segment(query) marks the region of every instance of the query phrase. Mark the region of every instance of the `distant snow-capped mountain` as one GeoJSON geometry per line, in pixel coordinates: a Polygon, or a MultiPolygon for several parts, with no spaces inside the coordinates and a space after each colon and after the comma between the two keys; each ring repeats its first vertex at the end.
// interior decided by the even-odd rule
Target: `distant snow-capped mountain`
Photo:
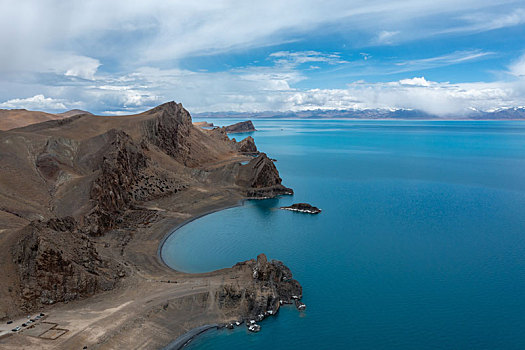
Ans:
{"type": "Polygon", "coordinates": [[[358,119],[435,119],[443,120],[452,119],[478,120],[483,119],[495,120],[516,119],[525,119],[525,107],[507,107],[499,108],[488,111],[480,111],[475,109],[471,109],[466,113],[462,115],[456,115],[440,116],[419,110],[407,109],[377,109],[323,110],[319,109],[315,110],[278,112],[271,111],[259,112],[224,112],[202,113],[195,113],[194,116],[202,118],[227,117],[235,117],[248,119],[253,118],[320,118],[335,119],[339,118],[358,119]]]}

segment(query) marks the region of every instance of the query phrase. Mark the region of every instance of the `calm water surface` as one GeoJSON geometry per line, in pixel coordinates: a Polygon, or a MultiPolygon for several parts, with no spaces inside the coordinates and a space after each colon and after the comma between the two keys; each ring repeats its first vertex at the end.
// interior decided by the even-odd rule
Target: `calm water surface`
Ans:
{"type": "MultiPolygon", "coordinates": [[[[257,131],[251,134],[259,148],[275,158],[284,184],[295,189],[295,195],[262,201],[249,201],[243,206],[211,214],[186,225],[169,238],[163,250],[164,259],[175,269],[190,272],[202,272],[230,266],[263,252],[286,263],[303,286],[307,312],[301,313],[290,307],[282,309],[278,316],[264,320],[260,334],[249,334],[244,327],[207,333],[193,341],[187,348],[191,350],[230,349],[525,349],[525,122],[334,121],[254,120],[257,131]],[[324,210],[316,216],[275,209],[295,202],[308,202],[324,210]]],[[[213,120],[217,124],[229,124],[229,120],[213,120]]]]}

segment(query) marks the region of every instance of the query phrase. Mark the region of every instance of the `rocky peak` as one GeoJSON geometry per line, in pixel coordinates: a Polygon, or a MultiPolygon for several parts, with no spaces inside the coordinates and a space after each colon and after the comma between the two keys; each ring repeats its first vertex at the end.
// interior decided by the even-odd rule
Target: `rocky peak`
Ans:
{"type": "Polygon", "coordinates": [[[282,180],[272,160],[269,159],[265,153],[260,153],[259,156],[253,159],[248,164],[240,166],[236,184],[247,189],[247,196],[252,197],[264,198],[265,197],[273,197],[284,194],[293,194],[293,190],[284,186],[281,184],[282,180]]]}
{"type": "Polygon", "coordinates": [[[190,142],[189,138],[191,130],[193,127],[190,114],[181,105],[174,102],[169,102],[146,112],[152,114],[157,114],[156,118],[146,120],[143,124],[144,136],[146,140],[183,164],[187,166],[194,166],[190,152],[190,142]]]}
{"type": "Polygon", "coordinates": [[[177,122],[184,123],[191,123],[191,117],[189,112],[183,107],[181,103],[177,103],[173,101],[171,101],[160,105],[146,112],[148,114],[157,114],[162,117],[174,118],[177,122]]]}
{"type": "Polygon", "coordinates": [[[258,151],[254,141],[253,137],[249,136],[237,143],[237,147],[238,151],[243,153],[250,154],[258,154],[258,151]]]}

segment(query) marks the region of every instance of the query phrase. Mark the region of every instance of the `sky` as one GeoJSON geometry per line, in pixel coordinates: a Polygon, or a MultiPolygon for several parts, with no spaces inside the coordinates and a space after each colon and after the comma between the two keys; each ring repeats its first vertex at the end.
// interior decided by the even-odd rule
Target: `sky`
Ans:
{"type": "Polygon", "coordinates": [[[107,1],[0,0],[0,108],[20,108],[58,112],[77,108],[100,114],[128,114],[142,111],[171,100],[181,102],[191,112],[226,112],[295,111],[321,109],[415,109],[441,116],[449,116],[514,107],[525,106],[525,2],[521,0],[323,0],[281,0],[147,1],[119,0],[107,1]]]}

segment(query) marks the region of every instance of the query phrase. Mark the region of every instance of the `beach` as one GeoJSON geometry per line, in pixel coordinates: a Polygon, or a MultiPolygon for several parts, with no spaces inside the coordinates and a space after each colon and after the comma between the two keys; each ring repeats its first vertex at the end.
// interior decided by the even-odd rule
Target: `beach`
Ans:
{"type": "MultiPolygon", "coordinates": [[[[43,349],[82,349],[85,345],[89,349],[141,348],[160,349],[190,330],[204,325],[228,322],[232,318],[220,311],[207,296],[226,280],[232,278],[232,271],[228,269],[202,274],[186,274],[175,271],[165,265],[158,254],[162,242],[166,235],[173,233],[175,228],[202,215],[238,204],[242,198],[236,191],[216,191],[201,189],[187,192],[184,196],[177,196],[148,204],[156,207],[160,217],[148,227],[138,228],[133,234],[133,239],[128,243],[123,258],[115,254],[115,258],[125,262],[127,278],[117,288],[83,300],[57,305],[46,310],[48,317],[43,322],[56,325],[67,332],[53,340],[32,336],[25,336],[23,332],[9,336],[0,340],[0,346],[4,349],[38,348],[43,349]]],[[[118,243],[110,237],[106,237],[99,244],[112,246],[118,243]]]]}

